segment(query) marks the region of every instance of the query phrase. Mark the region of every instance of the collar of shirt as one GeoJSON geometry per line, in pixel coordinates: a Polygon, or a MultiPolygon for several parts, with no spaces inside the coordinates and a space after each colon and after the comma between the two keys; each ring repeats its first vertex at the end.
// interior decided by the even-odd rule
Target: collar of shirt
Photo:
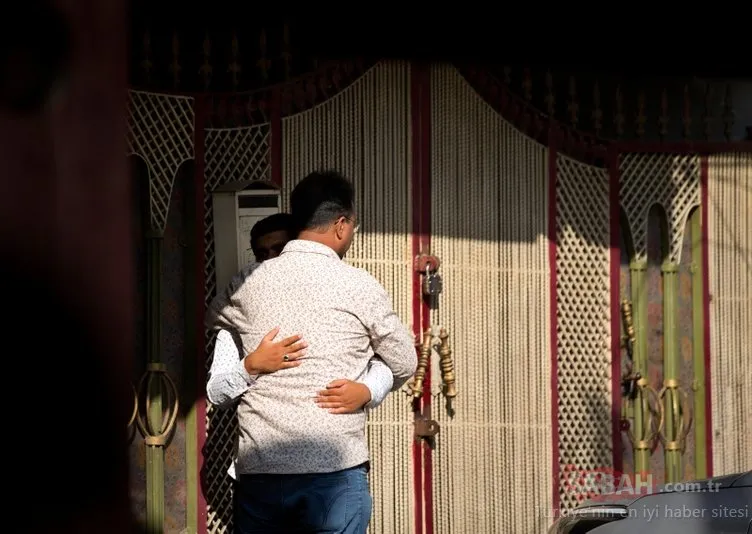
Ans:
{"type": "Polygon", "coordinates": [[[306,240],[292,240],[287,243],[281,254],[292,252],[309,253],[325,255],[334,259],[340,260],[338,254],[331,248],[323,244],[317,242],[306,240]]]}

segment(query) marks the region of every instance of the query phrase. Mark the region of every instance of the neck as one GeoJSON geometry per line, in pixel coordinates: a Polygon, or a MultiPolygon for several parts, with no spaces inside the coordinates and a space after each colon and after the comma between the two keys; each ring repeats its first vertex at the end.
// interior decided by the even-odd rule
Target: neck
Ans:
{"type": "Polygon", "coordinates": [[[313,230],[302,230],[296,239],[310,241],[322,244],[330,248],[336,252],[337,251],[334,237],[328,232],[321,232],[313,230]]]}

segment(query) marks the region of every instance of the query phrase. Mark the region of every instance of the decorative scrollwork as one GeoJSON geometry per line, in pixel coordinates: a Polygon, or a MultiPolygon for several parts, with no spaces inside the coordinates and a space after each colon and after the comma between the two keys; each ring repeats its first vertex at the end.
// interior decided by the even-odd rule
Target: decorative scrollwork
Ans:
{"type": "Polygon", "coordinates": [[[634,449],[639,450],[651,450],[657,437],[658,439],[662,434],[665,422],[663,406],[662,405],[660,395],[648,384],[646,379],[641,377],[637,381],[637,386],[635,392],[635,397],[633,401],[636,409],[639,405],[639,409],[642,414],[642,423],[639,434],[642,438],[638,439],[632,429],[631,424],[626,430],[634,449]]]}
{"type": "Polygon", "coordinates": [[[131,416],[127,424],[127,428],[130,428],[136,420],[138,413],[138,394],[136,388],[131,383],[131,387],[133,395],[133,408],[131,416]]]}
{"type": "Polygon", "coordinates": [[[658,436],[665,450],[670,451],[677,450],[684,454],[686,443],[686,439],[689,433],[693,421],[692,404],[690,401],[688,391],[684,388],[680,386],[677,380],[666,380],[661,390],[658,394],[659,400],[665,402],[667,398],[670,400],[671,412],[672,417],[671,423],[674,439],[669,439],[666,435],[665,429],[661,427],[661,431],[658,436]]]}
{"type": "Polygon", "coordinates": [[[162,363],[149,363],[146,370],[139,383],[138,392],[143,393],[145,398],[145,416],[142,417],[140,410],[136,410],[136,422],[147,446],[165,446],[175,425],[178,413],[179,405],[177,388],[167,373],[166,365],[162,363]],[[153,385],[155,380],[160,380],[159,386],[166,392],[166,401],[164,405],[168,406],[167,417],[163,417],[158,429],[153,428],[149,420],[148,415],[152,407],[153,400],[149,392],[153,385]]]}
{"type": "Polygon", "coordinates": [[[627,367],[625,373],[622,377],[622,393],[633,406],[635,415],[639,413],[641,417],[633,417],[633,421],[641,420],[640,432],[635,432],[631,424],[625,425],[625,429],[635,450],[651,450],[657,437],[660,437],[664,424],[664,412],[660,396],[649,384],[646,378],[642,376],[639,370],[634,370],[634,350],[636,338],[631,303],[625,298],[621,306],[623,324],[626,334],[622,342],[627,353],[627,367]]]}

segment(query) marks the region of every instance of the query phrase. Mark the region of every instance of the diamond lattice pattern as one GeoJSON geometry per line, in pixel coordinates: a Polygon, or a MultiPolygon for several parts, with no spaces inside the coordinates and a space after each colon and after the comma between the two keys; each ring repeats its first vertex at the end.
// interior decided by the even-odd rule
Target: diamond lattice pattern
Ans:
{"type": "Polygon", "coordinates": [[[666,212],[669,235],[669,261],[679,263],[684,231],[688,215],[692,208],[699,205],[700,183],[700,158],[696,155],[683,155],[631,153],[622,155],[620,161],[620,196],[623,209],[628,219],[635,250],[635,259],[644,261],[647,257],[647,222],[649,209],[655,204],[661,205],[666,212]]]}
{"type": "Polygon", "coordinates": [[[127,143],[128,155],[137,155],[144,159],[149,171],[150,191],[150,215],[153,229],[161,231],[165,228],[172,188],[176,174],[181,164],[194,158],[194,114],[193,99],[189,97],[163,95],[131,90],[128,94],[128,122],[127,143]]]}
{"type": "MultiPolygon", "coordinates": [[[[205,139],[205,204],[204,208],[205,278],[205,293],[207,306],[216,294],[212,192],[219,185],[238,180],[268,180],[270,175],[269,152],[269,124],[250,127],[226,129],[207,129],[205,139]]],[[[227,471],[233,452],[237,430],[237,422],[234,408],[216,410],[207,405],[207,439],[204,450],[205,466],[205,494],[207,502],[207,526],[210,533],[232,532],[232,486],[227,471]]],[[[206,333],[207,372],[210,367],[214,341],[214,336],[206,333]]]]}
{"type": "MultiPolygon", "coordinates": [[[[559,154],[557,158],[556,207],[557,238],[556,259],[557,285],[557,332],[558,346],[557,359],[559,446],[560,472],[565,473],[569,465],[581,470],[592,470],[613,466],[613,442],[611,430],[611,355],[609,259],[609,193],[608,176],[605,170],[580,163],[559,154]]],[[[565,491],[566,485],[562,479],[560,486],[561,506],[568,509],[577,504],[577,496],[565,491]]]]}

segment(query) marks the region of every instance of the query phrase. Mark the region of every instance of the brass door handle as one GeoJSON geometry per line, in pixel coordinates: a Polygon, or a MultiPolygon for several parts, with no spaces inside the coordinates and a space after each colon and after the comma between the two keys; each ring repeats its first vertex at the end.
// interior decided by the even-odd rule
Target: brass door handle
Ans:
{"type": "Polygon", "coordinates": [[[457,396],[456,382],[451,349],[448,342],[449,335],[446,329],[442,328],[439,335],[440,341],[439,353],[440,357],[440,365],[442,380],[442,391],[445,396],[450,399],[457,396]]]}
{"type": "MultiPolygon", "coordinates": [[[[445,328],[441,328],[438,336],[440,341],[438,349],[440,359],[439,364],[441,372],[442,384],[442,392],[449,400],[457,396],[456,380],[451,348],[448,342],[449,334],[445,328]]],[[[420,348],[420,354],[416,371],[413,380],[408,383],[408,387],[413,398],[419,398],[423,393],[425,378],[432,349],[433,336],[431,331],[428,331],[423,334],[423,339],[420,348]]]]}
{"type": "Polygon", "coordinates": [[[417,368],[413,380],[408,383],[408,388],[410,389],[413,398],[420,398],[423,392],[423,386],[431,351],[432,336],[430,331],[424,332],[417,368]]]}

